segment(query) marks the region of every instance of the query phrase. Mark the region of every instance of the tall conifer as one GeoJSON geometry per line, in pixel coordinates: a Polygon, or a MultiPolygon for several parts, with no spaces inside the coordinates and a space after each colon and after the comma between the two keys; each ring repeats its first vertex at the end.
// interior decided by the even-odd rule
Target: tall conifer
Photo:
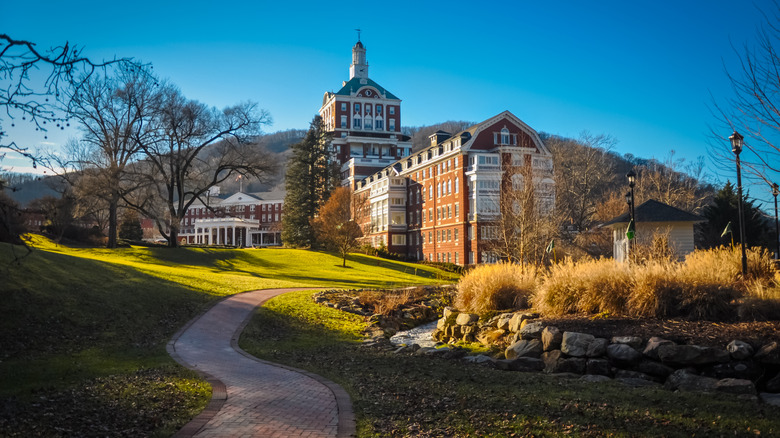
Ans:
{"type": "Polygon", "coordinates": [[[316,245],[314,230],[310,221],[316,216],[319,209],[326,201],[334,184],[334,166],[331,158],[330,134],[326,131],[321,117],[317,115],[312,121],[309,129],[304,139],[291,147],[292,155],[289,160],[286,176],[286,194],[284,206],[282,241],[286,246],[295,247],[308,247],[316,245]]]}

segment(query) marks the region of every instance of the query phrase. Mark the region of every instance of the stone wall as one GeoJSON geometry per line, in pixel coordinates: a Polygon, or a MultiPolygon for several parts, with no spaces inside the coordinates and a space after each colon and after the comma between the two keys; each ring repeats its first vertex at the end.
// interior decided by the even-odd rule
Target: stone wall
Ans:
{"type": "MultiPolygon", "coordinates": [[[[452,308],[446,308],[432,336],[439,341],[452,344],[458,341],[477,342],[499,348],[501,352],[490,357],[484,355],[466,357],[470,361],[505,370],[581,375],[587,380],[617,379],[633,386],[663,385],[671,390],[715,391],[754,396],[759,390],[769,393],[780,393],[780,348],[776,341],[757,347],[736,339],[721,348],[692,345],[683,345],[657,337],[646,339],[628,336],[614,337],[610,339],[598,338],[590,334],[562,331],[553,326],[545,326],[536,313],[503,313],[482,322],[477,314],[461,313],[452,308]]],[[[770,398],[773,394],[761,394],[770,398]]]]}

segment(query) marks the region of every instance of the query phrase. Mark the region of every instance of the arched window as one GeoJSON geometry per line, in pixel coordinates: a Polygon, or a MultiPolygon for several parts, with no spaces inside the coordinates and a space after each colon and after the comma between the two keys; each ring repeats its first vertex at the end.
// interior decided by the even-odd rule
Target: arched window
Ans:
{"type": "Polygon", "coordinates": [[[501,144],[505,145],[510,144],[510,136],[509,131],[505,126],[501,131],[501,144]]]}

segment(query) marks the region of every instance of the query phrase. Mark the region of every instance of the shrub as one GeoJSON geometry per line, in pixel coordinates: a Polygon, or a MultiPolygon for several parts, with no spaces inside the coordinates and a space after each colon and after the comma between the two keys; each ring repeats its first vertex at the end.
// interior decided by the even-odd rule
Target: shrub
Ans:
{"type": "Polygon", "coordinates": [[[552,266],[538,290],[533,301],[535,307],[546,313],[557,315],[572,313],[598,313],[602,312],[615,313],[625,313],[626,305],[631,284],[631,275],[627,265],[616,263],[610,259],[591,260],[574,263],[570,258],[562,263],[552,266]]]}
{"type": "Polygon", "coordinates": [[[455,305],[459,310],[483,314],[489,311],[528,308],[529,298],[533,293],[536,287],[536,272],[532,267],[523,269],[520,265],[509,263],[497,263],[499,264],[480,265],[471,270],[459,280],[455,301],[455,305]]]}

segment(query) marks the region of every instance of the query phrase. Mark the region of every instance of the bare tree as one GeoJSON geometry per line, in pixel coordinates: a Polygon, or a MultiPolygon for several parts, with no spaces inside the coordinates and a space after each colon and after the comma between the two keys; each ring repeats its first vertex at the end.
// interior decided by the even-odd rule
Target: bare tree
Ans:
{"type": "Polygon", "coordinates": [[[154,132],[151,122],[160,99],[155,78],[143,70],[132,68],[118,68],[110,74],[96,74],[87,80],[77,89],[70,91],[68,111],[71,117],[78,121],[84,135],[83,140],[70,150],[66,157],[53,156],[59,167],[58,172],[83,194],[89,193],[104,200],[108,210],[108,235],[107,246],[114,249],[117,245],[118,215],[121,199],[137,188],[136,179],[131,177],[131,164],[138,160],[143,151],[140,145],[152,141],[154,132]]]}
{"type": "Polygon", "coordinates": [[[562,219],[572,236],[589,229],[594,222],[593,218],[598,204],[614,184],[616,176],[614,162],[608,151],[617,143],[612,137],[605,135],[593,135],[584,131],[578,140],[551,137],[546,142],[553,155],[556,186],[556,215],[562,219]]]}
{"type": "Polygon", "coordinates": [[[185,98],[178,89],[167,85],[159,95],[159,101],[155,110],[153,136],[145,136],[145,132],[137,131],[134,139],[144,159],[135,166],[135,177],[139,187],[124,196],[125,201],[131,206],[156,221],[161,234],[168,240],[169,246],[177,246],[181,222],[192,203],[206,195],[212,187],[238,175],[264,180],[273,175],[278,166],[270,155],[257,145],[250,142],[260,131],[261,126],[270,122],[270,115],[253,103],[244,103],[219,110],[185,98]]]}
{"type": "Polygon", "coordinates": [[[703,158],[689,164],[682,158],[676,160],[675,152],[671,151],[668,157],[662,162],[651,160],[645,165],[634,167],[637,174],[636,197],[636,204],[653,199],[690,212],[697,212],[709,203],[714,193],[714,189],[710,186],[701,182],[704,178],[703,171],[704,167],[703,158]]]}
{"type": "Polygon", "coordinates": [[[486,228],[487,234],[479,237],[485,240],[490,251],[500,258],[523,266],[530,264],[537,266],[543,262],[546,247],[552,238],[556,236],[559,225],[554,215],[552,201],[548,202],[549,190],[541,184],[542,176],[534,174],[530,155],[525,157],[518,163],[514,163],[506,156],[502,163],[503,171],[499,202],[499,214],[493,225],[486,228]]]}
{"type": "MultiPolygon", "coordinates": [[[[38,130],[63,129],[68,123],[67,118],[56,108],[55,103],[65,90],[77,90],[95,73],[110,65],[116,64],[128,66],[133,65],[132,60],[126,58],[95,62],[82,55],[82,49],[67,42],[63,45],[40,51],[36,44],[30,41],[15,39],[6,34],[0,34],[0,80],[4,85],[0,90],[0,109],[13,125],[16,118],[33,123],[38,130]],[[41,81],[36,81],[30,76],[34,76],[41,81]]],[[[36,160],[27,149],[18,145],[14,142],[4,143],[2,139],[5,136],[0,123],[0,150],[8,150],[17,152],[33,160],[34,165],[36,160]]]]}
{"type": "Polygon", "coordinates": [[[777,182],[780,172],[780,53],[776,48],[780,43],[780,4],[775,1],[770,8],[764,11],[765,22],[757,31],[758,42],[755,46],[745,45],[740,49],[735,49],[739,57],[739,66],[735,69],[725,69],[732,86],[733,96],[722,103],[714,103],[714,112],[720,121],[719,125],[712,128],[714,141],[710,151],[714,159],[725,170],[732,172],[734,157],[727,137],[735,130],[746,137],[741,157],[742,166],[746,173],[767,183],[777,182]]]}

